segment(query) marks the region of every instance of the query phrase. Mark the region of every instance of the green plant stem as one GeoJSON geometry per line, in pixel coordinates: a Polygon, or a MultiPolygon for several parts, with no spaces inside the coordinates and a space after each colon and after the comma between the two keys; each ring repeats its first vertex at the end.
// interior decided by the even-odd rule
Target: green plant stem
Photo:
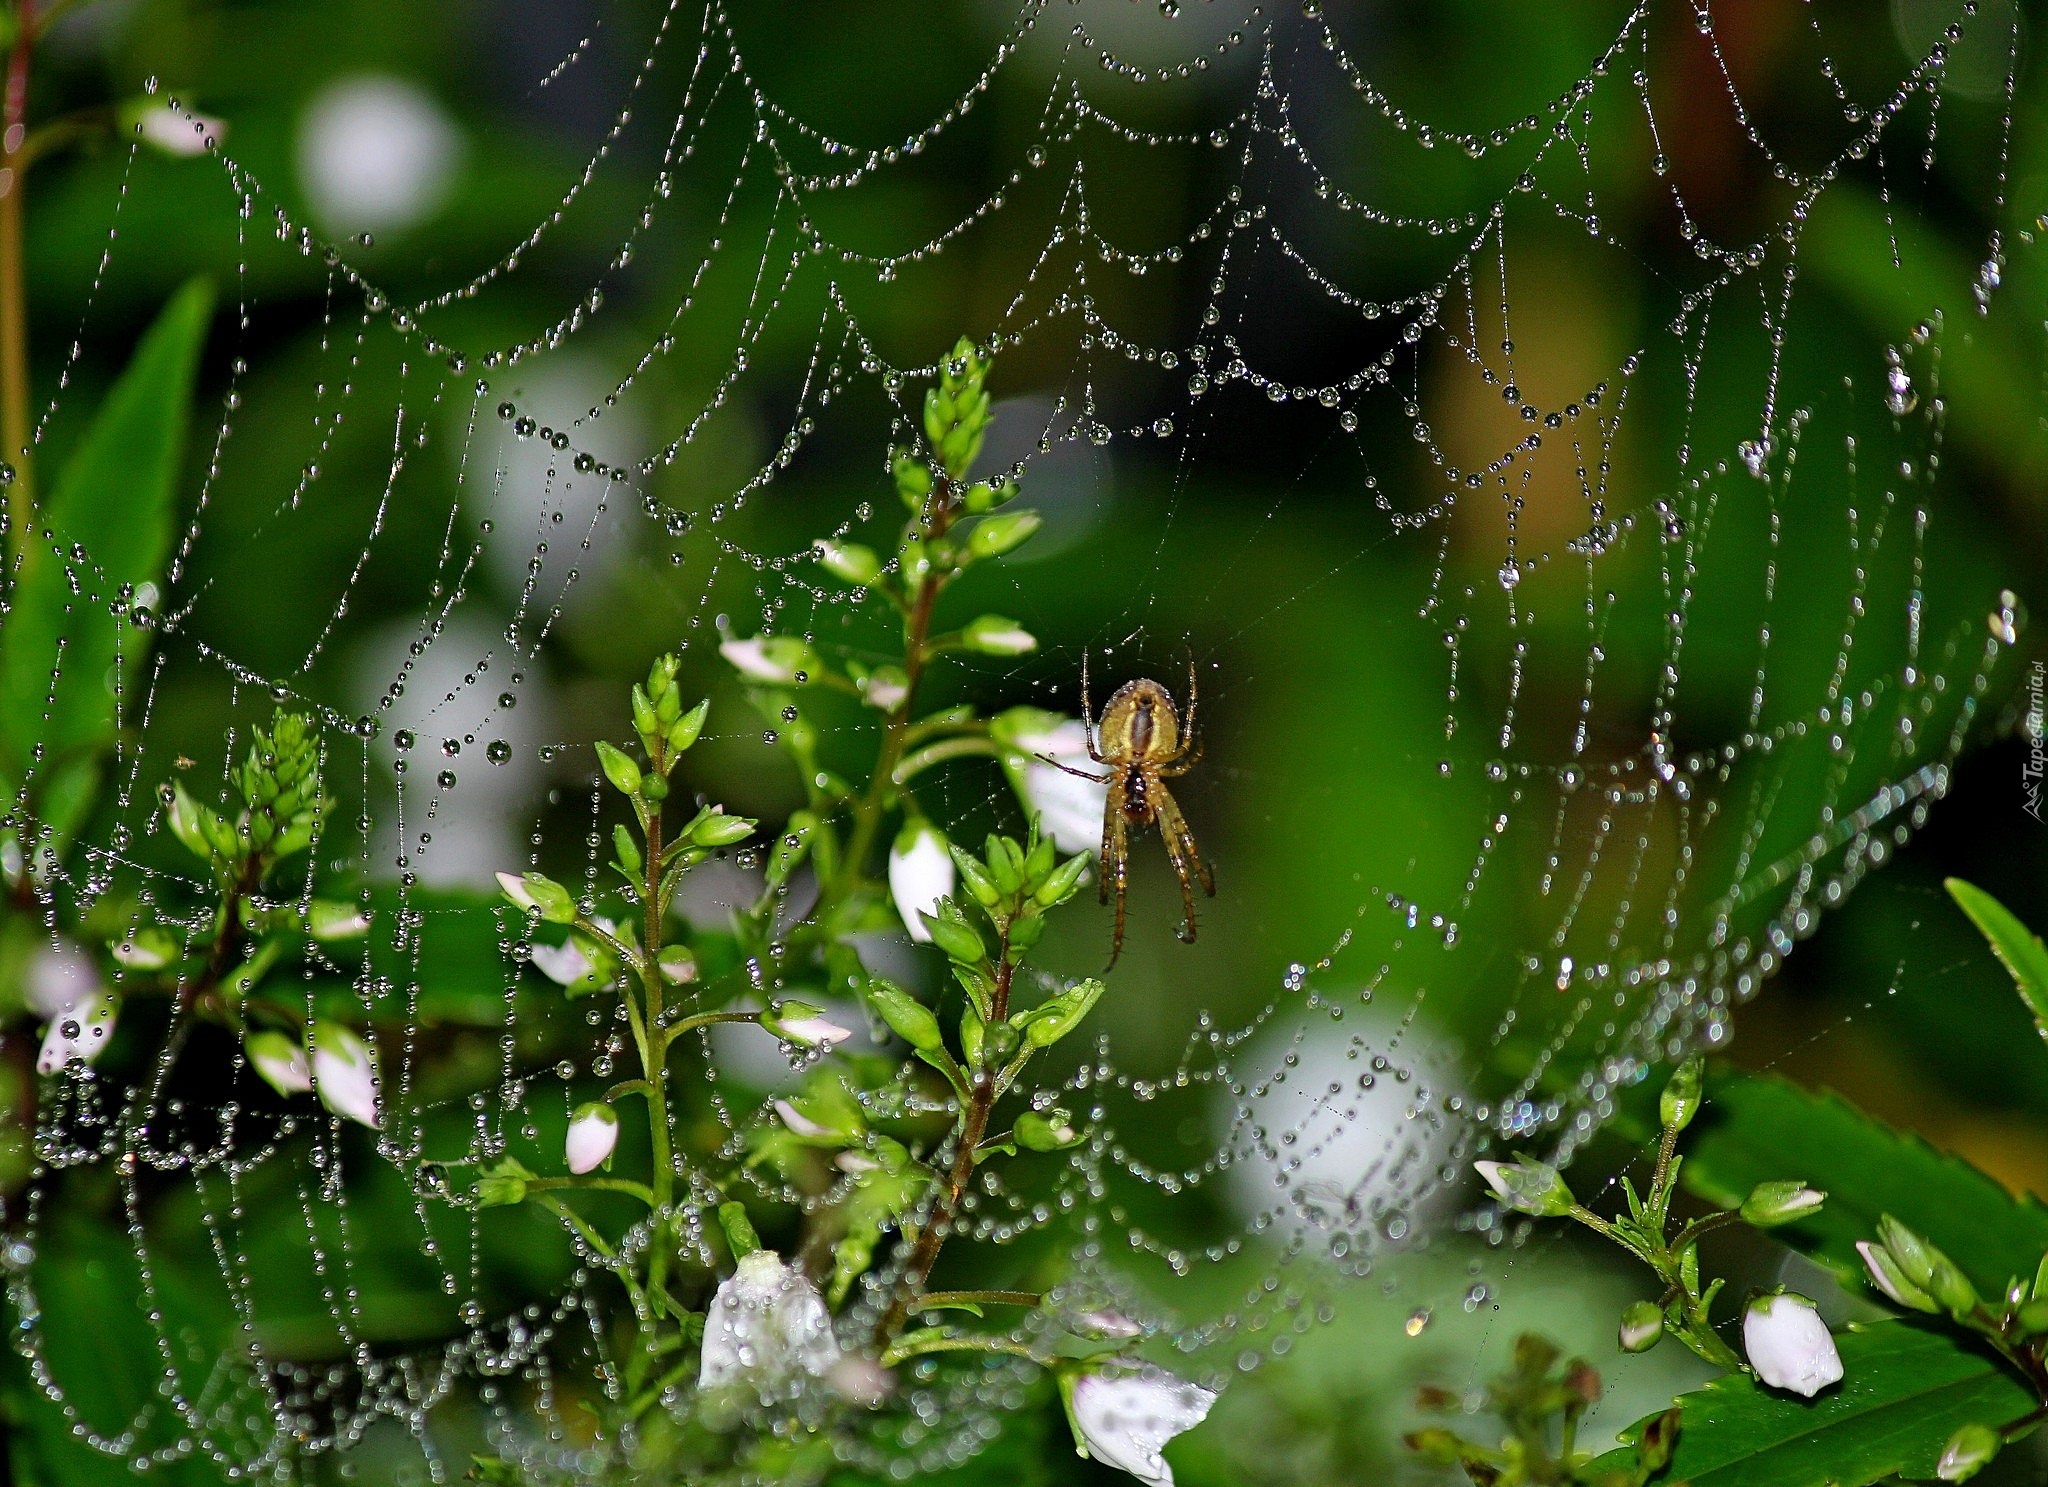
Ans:
{"type": "MultiPolygon", "coordinates": [[[[995,1070],[984,1064],[977,1068],[956,1140],[954,1157],[929,1218],[922,1229],[891,1304],[876,1327],[877,1344],[887,1345],[901,1328],[919,1298],[953,1224],[977,1163],[978,1149],[987,1131],[989,1116],[1000,1091],[995,1070]]],[[[1006,1020],[1014,966],[1009,955],[1009,931],[1004,927],[988,1024],[994,1026],[1006,1020]]]]}
{"type": "Polygon", "coordinates": [[[34,562],[35,506],[30,455],[29,381],[24,209],[29,69],[36,29],[33,0],[17,0],[15,41],[7,61],[4,96],[0,98],[0,456],[14,464],[15,477],[7,492],[9,558],[17,576],[34,562]]]}
{"type": "Polygon", "coordinates": [[[1003,1338],[940,1332],[936,1329],[924,1329],[918,1335],[893,1344],[883,1351],[879,1361],[884,1368],[893,1367],[913,1357],[942,1352],[965,1352],[1004,1353],[1041,1363],[1046,1361],[1028,1347],[1003,1338]]]}
{"type": "MultiPolygon", "coordinates": [[[[855,806],[853,830],[841,866],[841,894],[860,881],[897,782],[894,777],[910,737],[918,687],[931,657],[930,631],[937,601],[948,576],[936,562],[919,584],[905,609],[905,684],[903,698],[885,719],[883,738],[869,785],[855,806]]],[[[934,484],[923,515],[923,539],[929,543],[943,536],[956,516],[951,479],[941,476],[934,484]]]]}
{"type": "Polygon", "coordinates": [[[699,1013],[683,1019],[666,1029],[657,1028],[653,1031],[663,1051],[677,1039],[686,1033],[708,1025],[724,1023],[759,1023],[761,1014],[752,1012],[699,1013]]]}
{"type": "MultiPolygon", "coordinates": [[[[667,1095],[666,1069],[669,1040],[662,1026],[663,996],[660,966],[665,906],[661,890],[663,838],[662,812],[659,803],[650,803],[644,818],[645,860],[643,943],[645,955],[640,967],[645,1002],[642,1027],[637,1029],[646,1087],[651,1149],[651,1194],[658,1232],[649,1252],[649,1291],[658,1295],[665,1289],[669,1249],[664,1234],[674,1199],[673,1118],[667,1095]]],[[[659,771],[664,761],[657,759],[651,761],[659,771]]]]}

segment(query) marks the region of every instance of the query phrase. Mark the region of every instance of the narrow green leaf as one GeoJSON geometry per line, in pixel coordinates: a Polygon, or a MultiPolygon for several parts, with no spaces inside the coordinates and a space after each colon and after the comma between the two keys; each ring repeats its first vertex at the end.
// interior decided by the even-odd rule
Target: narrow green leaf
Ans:
{"type": "Polygon", "coordinates": [[[0,657],[0,774],[10,795],[30,768],[38,743],[44,748],[32,797],[44,824],[68,832],[84,814],[96,783],[96,755],[112,741],[115,725],[114,667],[131,677],[148,639],[129,614],[115,615],[123,590],[159,581],[174,531],[177,486],[199,357],[210,322],[214,294],[206,281],[194,280],[178,292],[145,335],[37,514],[48,535],[37,534],[7,615],[0,657]]]}
{"type": "Polygon", "coordinates": [[[1877,1120],[1830,1093],[1812,1092],[1769,1075],[1714,1079],[1680,1179],[1687,1189],[1724,1207],[1736,1207],[1761,1182],[1795,1176],[1830,1195],[1821,1209],[1773,1231],[1774,1236],[1851,1276],[1864,1270],[1854,1242],[1874,1237],[1879,1216],[1887,1212],[1944,1251],[1985,1295],[2001,1295],[2011,1275],[2032,1275],[2048,1246],[2048,1211],[2031,1198],[2015,1198],[1991,1176],[1877,1120]]]}
{"type": "Polygon", "coordinates": [[[1997,957],[2006,966],[2044,1039],[2048,1039],[2048,947],[1992,895],[1959,878],[1944,880],[1949,893],[1986,938],[1997,957]]]}
{"type": "MultiPolygon", "coordinates": [[[[1846,1370],[1842,1383],[1809,1400],[1760,1385],[1746,1375],[1730,1374],[1675,1401],[1684,1414],[1674,1455],[1663,1480],[1695,1487],[1861,1487],[1895,1474],[1914,1480],[1932,1479],[1944,1446],[1957,1429],[1970,1423],[2001,1427],[2029,1415],[2039,1402],[2011,1369],[1955,1332],[1905,1321],[1888,1321],[1844,1330],[1835,1338],[1846,1370]]],[[[1634,1448],[1626,1446],[1593,1463],[1587,1475],[1634,1465],[1634,1448]]],[[[1627,1439],[1649,1422],[1645,1420],[1623,1434],[1627,1439]]]]}

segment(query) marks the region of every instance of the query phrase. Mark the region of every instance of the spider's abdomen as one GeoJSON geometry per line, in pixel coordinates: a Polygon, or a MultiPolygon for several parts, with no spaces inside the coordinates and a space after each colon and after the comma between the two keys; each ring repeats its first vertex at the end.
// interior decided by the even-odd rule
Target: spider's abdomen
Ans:
{"type": "Polygon", "coordinates": [[[1126,816],[1132,823],[1140,825],[1149,824],[1153,818],[1154,812],[1148,793],[1148,784],[1145,771],[1133,765],[1125,770],[1122,792],[1122,804],[1126,816]]]}
{"type": "Polygon", "coordinates": [[[1173,754],[1179,745],[1178,718],[1171,697],[1157,682],[1142,678],[1126,684],[1112,696],[1103,713],[1099,731],[1101,752],[1110,759],[1135,761],[1156,760],[1173,754]]]}

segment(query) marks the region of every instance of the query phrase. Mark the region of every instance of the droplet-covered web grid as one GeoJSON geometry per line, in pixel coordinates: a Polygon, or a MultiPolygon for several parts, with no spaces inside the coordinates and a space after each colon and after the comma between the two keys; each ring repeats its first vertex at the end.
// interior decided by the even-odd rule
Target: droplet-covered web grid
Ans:
{"type": "MultiPolygon", "coordinates": [[[[1106,1037],[1067,1079],[1093,1134],[1051,1181],[972,1194],[964,1234],[1074,1258],[1071,1303],[1141,1316],[1215,1375],[1257,1365],[1328,1313],[1320,1298],[1443,1225],[1513,1239],[1460,1176],[1470,1153],[1512,1139],[1567,1157],[1654,1062],[1729,1038],[1738,1005],[1939,799],[2020,620],[1999,579],[1958,571],[1944,461],[1955,404],[1985,393],[1945,368],[1959,336],[2036,341],[2004,280],[2032,272],[2033,236],[2006,202],[2019,20],[2010,8],[1947,16],[1881,74],[1840,62],[1823,6],[1782,42],[1801,119],[1759,118],[1738,56],[1704,3],[1619,7],[1569,72],[1531,78],[1525,115],[1447,119],[1332,6],[1030,4],[994,27],[951,98],[898,135],[778,70],[767,16],[678,0],[637,32],[612,121],[554,207],[490,261],[404,299],[383,283],[371,235],[329,242],[223,142],[214,152],[218,221],[242,254],[207,471],[160,596],[109,594],[87,547],[46,554],[154,648],[124,698],[113,829],[35,883],[51,927],[142,915],[202,944],[201,886],[148,867],[166,777],[217,791],[277,702],[318,713],[337,810],[312,854],[320,871],[358,875],[376,931],[308,969],[305,1012],[370,1026],[387,1114],[377,1142],[256,1099],[233,1044],[180,1015],[123,1024],[159,1051],[133,1088],[80,1072],[42,1085],[34,1180],[7,1213],[9,1293],[36,1383],[96,1449],[145,1465],[197,1454],[282,1479],[326,1451],[407,1442],[409,1469],[453,1480],[436,1411],[481,1404],[496,1448],[572,1460],[582,1401],[621,1387],[603,1318],[620,1303],[602,1255],[570,1234],[514,1288],[495,1218],[454,1202],[441,1163],[526,1150],[596,1081],[620,1076],[627,1032],[608,1007],[535,1012],[517,915],[465,907],[452,888],[571,859],[596,886],[609,830],[580,713],[617,700],[579,689],[559,632],[587,592],[632,611],[606,631],[709,651],[722,623],[836,645],[865,602],[820,575],[811,542],[890,526],[886,483],[848,472],[901,429],[958,334],[993,352],[1005,406],[989,454],[1044,485],[1056,561],[1116,569],[1116,602],[1077,619],[1023,578],[998,606],[1053,641],[995,684],[1003,697],[1074,712],[1083,645],[1175,679],[1192,634],[1204,692],[1242,721],[1240,758],[1211,760],[1288,848],[1224,863],[1224,897],[1300,892],[1332,907],[1320,939],[1267,948],[1253,1015],[1210,1013],[1196,956],[1185,1003],[1139,1051],[1106,1037]],[[79,1239],[63,1200],[80,1183],[117,1191],[133,1246],[106,1257],[115,1290],[139,1295],[167,1388],[133,1420],[91,1419],[71,1402],[84,1297],[45,1294],[38,1255],[79,1239]],[[1925,250],[1948,69],[1992,33],[1999,126],[1969,137],[1991,231],[1964,283],[1941,279],[1925,250]],[[324,266],[320,339],[286,406],[244,405],[248,360],[265,355],[268,266],[296,256],[324,266]],[[334,536],[284,665],[251,665],[235,599],[292,543],[334,536]],[[1835,334],[1854,252],[1875,243],[1930,296],[1875,361],[1835,334]],[[1430,656],[1437,680],[1419,697],[1323,642],[1359,573],[1396,600],[1371,621],[1385,646],[1430,656]],[[1389,830],[1320,831],[1321,798],[1262,799],[1261,749],[1309,749],[1389,830]],[[1236,562],[1212,580],[1181,513],[1196,491],[1236,480],[1236,562]],[[224,741],[152,709],[169,668],[202,672],[234,727],[224,741]],[[1193,158],[1194,200],[1135,204],[1091,189],[1165,156],[1193,158]],[[222,1298],[245,1327],[239,1353],[200,1352],[179,1310],[196,1287],[222,1298]],[[526,289],[566,232],[614,245],[589,283],[526,289]],[[302,449],[284,485],[222,505],[252,439],[302,449]],[[391,544],[438,544],[424,595],[379,586],[391,544]],[[162,1274],[154,1223],[197,1224],[212,1265],[162,1274]],[[1251,1279],[1223,1308],[1180,1308],[1174,1280],[1206,1271],[1251,1279]],[[1697,201],[1683,159],[1710,140],[1739,192],[1697,201]],[[932,298],[932,267],[967,253],[982,267],[971,304],[932,298]],[[1675,236],[1687,276],[1650,268],[1625,233],[1675,236]],[[1132,511],[1112,461],[1161,472],[1132,511]],[[1296,659],[1236,673],[1250,649],[1296,659]]],[[[868,1450],[936,1465],[972,1453],[1031,1376],[922,1372],[868,1450]]],[[[741,1045],[705,1035],[701,1065],[729,1148],[778,1117],[741,1045]]],[[[954,770],[929,804],[964,819],[1015,819],[1000,777],[954,770]]],[[[780,725],[729,708],[713,727],[770,769],[780,725]]],[[[746,1167],[760,1195],[812,1212],[830,1200],[746,1167]]],[[[707,873],[697,910],[713,917],[738,891],[707,873]]],[[[588,60],[590,37],[544,75],[545,90],[588,60]]],[[[45,424],[84,412],[61,388],[45,424]]]]}

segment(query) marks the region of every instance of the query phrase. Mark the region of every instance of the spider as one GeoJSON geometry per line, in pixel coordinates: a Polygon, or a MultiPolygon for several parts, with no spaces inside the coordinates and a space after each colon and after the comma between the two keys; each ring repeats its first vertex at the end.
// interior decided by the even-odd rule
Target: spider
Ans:
{"type": "Polygon", "coordinates": [[[1084,653],[1081,686],[1084,725],[1090,759],[1107,767],[1104,776],[1067,765],[1041,754],[1038,758],[1072,775],[1108,786],[1100,859],[1099,901],[1107,904],[1113,882],[1116,902],[1115,930],[1110,965],[1114,966],[1124,940],[1128,875],[1128,833],[1157,823],[1182,892],[1185,920],[1177,936],[1187,944],[1197,939],[1193,879],[1198,877],[1209,897],[1215,894],[1213,874],[1202,860],[1191,832],[1164,780],[1186,774],[1202,756],[1195,730],[1198,696],[1194,664],[1189,662],[1188,713],[1184,730],[1171,695],[1161,684],[1145,677],[1128,682],[1110,697],[1097,728],[1090,703],[1088,661],[1084,653]]]}

